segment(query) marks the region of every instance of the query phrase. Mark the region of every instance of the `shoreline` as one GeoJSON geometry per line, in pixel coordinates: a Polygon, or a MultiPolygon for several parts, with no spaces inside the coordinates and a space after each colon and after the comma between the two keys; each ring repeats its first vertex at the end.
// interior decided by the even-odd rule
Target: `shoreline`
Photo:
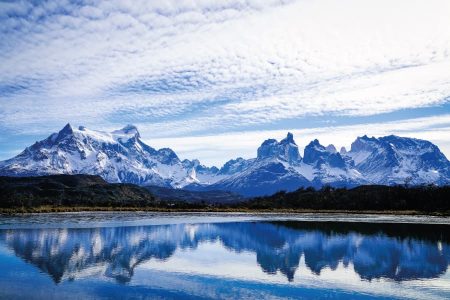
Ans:
{"type": "Polygon", "coordinates": [[[429,216],[450,217],[450,212],[429,212],[410,210],[401,210],[397,211],[391,210],[326,210],[304,209],[256,209],[234,208],[193,208],[189,209],[185,208],[169,208],[147,207],[96,207],[82,206],[76,207],[54,206],[42,206],[38,207],[1,208],[0,209],[0,216],[11,215],[56,213],[81,212],[154,212],[177,213],[241,213],[264,214],[269,214],[273,213],[280,214],[285,214],[306,213],[310,214],[315,213],[340,214],[383,215],[396,215],[400,216],[404,215],[411,216],[429,216]]]}

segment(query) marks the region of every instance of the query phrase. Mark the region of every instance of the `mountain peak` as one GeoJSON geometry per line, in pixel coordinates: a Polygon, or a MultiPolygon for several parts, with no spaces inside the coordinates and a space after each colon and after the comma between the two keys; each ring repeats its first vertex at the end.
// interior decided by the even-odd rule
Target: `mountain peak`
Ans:
{"type": "Polygon", "coordinates": [[[129,124],[119,130],[113,131],[113,134],[120,135],[124,135],[132,137],[140,138],[140,134],[136,126],[131,124],[129,124]]]}
{"type": "Polygon", "coordinates": [[[330,146],[325,147],[316,139],[308,144],[305,148],[304,153],[304,162],[308,164],[315,165],[318,167],[323,164],[326,163],[333,167],[341,168],[345,168],[345,163],[340,155],[337,151],[333,144],[328,145],[330,146]]]}
{"type": "Polygon", "coordinates": [[[139,132],[136,126],[131,124],[126,125],[123,129],[122,127],[122,130],[123,132],[127,134],[139,134],[139,132]]]}
{"type": "Polygon", "coordinates": [[[350,151],[353,152],[360,152],[362,151],[371,152],[373,151],[373,147],[379,142],[377,138],[374,137],[370,138],[366,135],[365,135],[361,137],[357,137],[353,143],[351,145],[350,151]]]}
{"type": "Polygon", "coordinates": [[[276,158],[293,163],[298,162],[301,158],[300,153],[299,155],[298,147],[295,142],[293,138],[293,134],[289,132],[285,138],[279,142],[275,139],[271,139],[265,140],[257,150],[257,158],[260,159],[272,158],[276,158]]]}
{"type": "Polygon", "coordinates": [[[27,148],[19,155],[6,161],[0,162],[0,175],[13,176],[33,176],[59,173],[64,174],[96,174],[110,182],[123,182],[179,188],[190,187],[201,190],[224,190],[254,195],[277,191],[281,189],[293,190],[301,186],[310,186],[319,187],[325,184],[349,187],[360,184],[401,184],[407,181],[416,184],[450,184],[450,163],[437,146],[428,141],[397,136],[375,137],[361,136],[353,142],[349,151],[342,147],[339,153],[333,145],[323,146],[316,138],[305,147],[303,161],[291,132],[286,134],[281,141],[270,139],[264,141],[258,149],[257,158],[246,159],[240,158],[228,161],[221,169],[204,167],[198,160],[180,160],[174,151],[169,148],[155,150],[139,139],[138,129],[133,125],[128,125],[121,129],[111,132],[91,130],[82,126],[75,128],[69,123],[59,131],[27,148]]]}
{"type": "MultiPolygon", "coordinates": [[[[164,164],[171,165],[175,164],[181,161],[173,150],[169,148],[162,148],[157,151],[158,159],[158,160],[164,164]]],[[[195,160],[194,159],[193,164],[195,164],[195,161],[197,161],[199,165],[201,163],[197,160],[195,160]]]]}
{"type": "Polygon", "coordinates": [[[135,125],[131,124],[127,124],[126,126],[122,128],[122,131],[126,132],[133,131],[137,131],[137,127],[135,125]]]}
{"type": "Polygon", "coordinates": [[[329,144],[326,148],[327,151],[331,153],[336,153],[337,151],[336,147],[332,144],[329,144]]]}
{"type": "Polygon", "coordinates": [[[51,143],[57,143],[62,140],[69,136],[71,136],[74,134],[74,130],[70,123],[67,123],[58,133],[51,135],[51,139],[50,137],[51,143]]]}
{"type": "Polygon", "coordinates": [[[279,142],[281,143],[287,143],[296,144],[293,138],[293,134],[290,132],[288,132],[286,138],[284,138],[284,139],[279,142]]]}
{"type": "Polygon", "coordinates": [[[377,141],[377,138],[373,137],[375,136],[370,137],[366,135],[361,136],[363,137],[357,137],[357,140],[370,141],[377,141]]]}
{"type": "Polygon", "coordinates": [[[73,128],[70,123],[68,123],[60,130],[59,134],[62,135],[73,134],[74,131],[73,128]]]}
{"type": "Polygon", "coordinates": [[[264,141],[261,145],[261,146],[268,145],[276,144],[278,143],[276,139],[268,139],[264,141]]]}

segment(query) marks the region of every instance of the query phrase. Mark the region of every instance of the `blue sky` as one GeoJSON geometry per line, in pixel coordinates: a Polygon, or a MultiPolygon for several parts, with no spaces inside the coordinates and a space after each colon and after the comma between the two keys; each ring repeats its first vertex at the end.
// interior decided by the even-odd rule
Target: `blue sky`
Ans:
{"type": "Polygon", "coordinates": [[[107,131],[120,128],[129,123],[137,125],[144,140],[153,147],[171,147],[183,158],[197,158],[209,165],[219,165],[232,157],[254,157],[257,146],[266,138],[282,138],[288,130],[294,132],[297,143],[302,147],[317,137],[322,143],[348,147],[357,135],[378,136],[392,134],[428,139],[437,144],[449,158],[450,151],[450,0],[429,0],[417,1],[321,0],[277,1],[273,0],[127,1],[60,1],[0,1],[0,160],[17,154],[30,144],[62,128],[67,122],[107,131]]]}

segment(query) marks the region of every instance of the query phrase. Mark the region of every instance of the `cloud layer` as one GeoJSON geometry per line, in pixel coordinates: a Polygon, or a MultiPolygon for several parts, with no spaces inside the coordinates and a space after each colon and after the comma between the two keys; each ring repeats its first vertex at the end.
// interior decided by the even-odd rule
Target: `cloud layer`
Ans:
{"type": "MultiPolygon", "coordinates": [[[[409,1],[310,0],[288,1],[234,0],[212,1],[90,1],[16,1],[0,2],[0,130],[7,133],[0,143],[25,135],[42,135],[56,130],[68,122],[99,128],[114,129],[130,122],[138,125],[143,136],[150,140],[187,137],[222,135],[233,132],[263,132],[272,128],[301,129],[310,118],[351,120],[355,118],[446,105],[450,99],[450,2],[445,0],[409,1]]],[[[407,112],[398,118],[409,118],[407,112]]]]}

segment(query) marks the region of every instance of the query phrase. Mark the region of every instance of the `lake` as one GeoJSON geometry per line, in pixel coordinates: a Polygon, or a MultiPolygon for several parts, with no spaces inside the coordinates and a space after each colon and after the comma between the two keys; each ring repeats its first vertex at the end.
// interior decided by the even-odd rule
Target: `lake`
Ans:
{"type": "Polygon", "coordinates": [[[212,214],[116,213],[91,213],[35,214],[23,216],[0,217],[0,299],[212,299],[275,299],[279,298],[306,299],[450,299],[450,222],[449,218],[408,216],[321,214],[297,214],[293,215],[221,213],[212,214]]]}

